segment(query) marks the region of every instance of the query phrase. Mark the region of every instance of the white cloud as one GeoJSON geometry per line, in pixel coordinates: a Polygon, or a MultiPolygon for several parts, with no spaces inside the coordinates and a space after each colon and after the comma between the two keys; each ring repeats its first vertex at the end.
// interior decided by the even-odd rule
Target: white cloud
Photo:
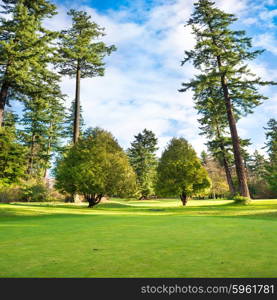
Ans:
{"type": "Polygon", "coordinates": [[[218,0],[216,1],[215,1],[219,8],[229,13],[234,13],[232,14],[240,15],[244,14],[246,10],[248,7],[248,0],[218,0]]]}
{"type": "Polygon", "coordinates": [[[269,51],[275,55],[277,55],[277,40],[273,33],[264,33],[256,36],[254,40],[254,44],[255,46],[264,48],[269,51]]]}

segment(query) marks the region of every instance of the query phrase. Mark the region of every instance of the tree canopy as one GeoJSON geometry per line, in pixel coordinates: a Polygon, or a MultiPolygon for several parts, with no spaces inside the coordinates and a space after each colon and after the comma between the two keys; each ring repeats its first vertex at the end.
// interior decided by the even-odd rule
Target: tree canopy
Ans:
{"type": "Polygon", "coordinates": [[[197,156],[195,151],[189,143],[183,138],[173,138],[169,143],[163,152],[157,168],[157,193],[162,196],[180,196],[184,206],[185,204],[186,206],[187,198],[191,196],[196,195],[210,188],[211,184],[207,171],[202,165],[200,160],[197,156]]]}
{"type": "MultiPolygon", "coordinates": [[[[183,83],[183,89],[179,90],[183,92],[189,89],[193,90],[201,112],[207,112],[204,114],[211,122],[212,110],[216,110],[219,117],[225,111],[225,116],[218,125],[224,125],[228,121],[229,128],[232,140],[233,150],[237,176],[239,185],[240,194],[246,197],[250,197],[247,183],[247,177],[244,165],[239,136],[237,130],[236,123],[238,116],[242,116],[252,112],[255,107],[261,104],[265,97],[259,93],[257,86],[261,85],[274,84],[273,82],[266,82],[251,72],[246,62],[255,59],[264,50],[252,50],[251,38],[247,37],[244,31],[240,30],[233,30],[231,26],[238,19],[232,14],[228,14],[216,7],[214,2],[207,0],[200,0],[194,4],[194,10],[187,24],[191,29],[196,40],[196,44],[193,50],[185,51],[185,55],[182,65],[189,61],[201,72],[187,83],[183,83]],[[214,100],[218,102],[215,106],[214,100]]],[[[213,131],[214,127],[209,126],[213,131]]]]}
{"type": "Polygon", "coordinates": [[[267,173],[266,173],[265,177],[274,195],[277,195],[277,123],[276,119],[273,119],[273,118],[268,121],[266,129],[266,147],[269,157],[269,161],[267,165],[266,166],[267,173]]]}
{"type": "Polygon", "coordinates": [[[116,50],[115,45],[107,46],[103,41],[95,41],[104,35],[104,28],[102,28],[97,24],[91,20],[91,16],[87,14],[87,12],[71,9],[67,14],[72,17],[72,27],[61,32],[59,44],[59,53],[60,57],[57,64],[60,74],[76,78],[76,84],[74,110],[74,125],[73,142],[76,143],[79,137],[80,131],[80,82],[81,78],[89,78],[97,76],[104,76],[105,64],[103,60],[106,55],[110,55],[112,51],[116,50]]]}
{"type": "Polygon", "coordinates": [[[13,127],[7,127],[0,128],[0,188],[16,183],[19,183],[20,179],[24,177],[26,170],[26,150],[23,145],[19,144],[16,139],[15,131],[13,127]]]}
{"type": "Polygon", "coordinates": [[[140,198],[147,198],[152,195],[154,195],[154,183],[156,175],[157,159],[155,153],[157,150],[157,139],[154,133],[150,130],[144,129],[143,132],[136,135],[134,140],[131,144],[131,147],[127,151],[128,156],[131,164],[136,174],[137,178],[137,182],[140,195],[140,198]]]}
{"type": "Polygon", "coordinates": [[[128,161],[128,157],[112,135],[108,132],[99,128],[95,128],[87,131],[82,138],[59,159],[55,170],[56,186],[60,191],[68,193],[72,195],[75,193],[82,194],[89,203],[92,206],[99,202],[104,195],[117,196],[130,196],[134,194],[136,187],[135,174],[128,161]]]}

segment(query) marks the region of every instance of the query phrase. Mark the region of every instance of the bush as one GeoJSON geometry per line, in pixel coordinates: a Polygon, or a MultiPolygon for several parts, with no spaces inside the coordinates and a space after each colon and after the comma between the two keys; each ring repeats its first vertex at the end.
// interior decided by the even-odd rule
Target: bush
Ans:
{"type": "Polygon", "coordinates": [[[10,188],[12,187],[2,187],[0,191],[0,203],[7,203],[14,202],[23,201],[24,197],[24,194],[22,189],[18,187],[10,188]]]}
{"type": "Polygon", "coordinates": [[[47,186],[47,185],[42,182],[38,182],[33,180],[28,181],[22,182],[20,186],[14,186],[16,185],[8,186],[0,186],[0,203],[21,202],[38,202],[59,201],[65,201],[65,196],[60,193],[56,190],[47,186]]]}
{"type": "Polygon", "coordinates": [[[65,195],[64,195],[60,193],[56,190],[52,188],[50,188],[48,192],[49,194],[47,200],[47,201],[58,202],[65,202],[65,197],[66,199],[65,195]]]}
{"type": "Polygon", "coordinates": [[[23,188],[23,192],[24,196],[23,197],[25,201],[30,202],[42,202],[49,201],[49,191],[46,186],[42,183],[38,183],[34,184],[28,185],[23,188]]]}
{"type": "Polygon", "coordinates": [[[242,196],[234,196],[233,199],[235,204],[246,205],[250,204],[251,200],[250,198],[242,196]]]}

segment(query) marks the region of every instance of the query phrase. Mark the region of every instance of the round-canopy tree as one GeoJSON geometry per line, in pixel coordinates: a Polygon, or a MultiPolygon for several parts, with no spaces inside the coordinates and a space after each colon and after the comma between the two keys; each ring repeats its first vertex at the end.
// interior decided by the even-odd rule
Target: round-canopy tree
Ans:
{"type": "Polygon", "coordinates": [[[188,197],[192,196],[201,192],[210,187],[211,183],[206,170],[202,165],[193,148],[184,138],[173,138],[168,145],[162,154],[157,171],[158,178],[157,179],[157,193],[162,196],[166,196],[179,195],[183,205],[186,205],[188,197]]]}
{"type": "Polygon", "coordinates": [[[56,187],[62,192],[70,193],[72,196],[76,193],[84,195],[85,199],[89,202],[89,207],[92,207],[100,202],[103,195],[118,196],[130,196],[135,192],[136,186],[136,179],[135,174],[128,161],[127,156],[112,135],[112,134],[99,128],[87,130],[82,138],[59,159],[54,172],[56,179],[56,187]]]}

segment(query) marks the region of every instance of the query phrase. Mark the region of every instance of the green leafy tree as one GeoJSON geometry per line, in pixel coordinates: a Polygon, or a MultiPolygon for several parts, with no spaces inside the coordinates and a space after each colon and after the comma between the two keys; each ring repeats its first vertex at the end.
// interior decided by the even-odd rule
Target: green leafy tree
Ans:
{"type": "Polygon", "coordinates": [[[221,198],[228,196],[229,193],[228,184],[226,180],[224,169],[217,159],[216,159],[211,155],[207,155],[204,166],[208,173],[209,177],[211,180],[211,186],[210,193],[209,197],[214,199],[221,198]]]}
{"type": "Polygon", "coordinates": [[[6,127],[13,129],[13,131],[17,132],[16,131],[16,123],[17,123],[19,118],[17,114],[16,114],[10,109],[6,109],[4,115],[3,125],[6,127]]]}
{"type": "Polygon", "coordinates": [[[65,109],[64,104],[64,99],[62,94],[58,93],[58,95],[51,96],[48,100],[48,104],[46,109],[47,113],[45,125],[47,129],[45,137],[46,139],[46,143],[43,167],[43,177],[46,178],[47,174],[47,170],[51,168],[51,161],[56,153],[63,151],[62,140],[64,137],[64,121],[66,117],[65,112],[64,114],[65,109]]]}
{"type": "Polygon", "coordinates": [[[56,33],[45,29],[42,25],[43,20],[52,16],[56,13],[54,5],[47,1],[43,0],[32,1],[28,0],[19,0],[15,1],[9,0],[3,0],[2,3],[3,12],[0,19],[0,112],[0,126],[2,126],[5,108],[11,98],[24,101],[26,95],[37,92],[42,86],[36,84],[38,78],[46,77],[48,71],[45,67],[45,62],[49,63],[53,58],[54,47],[50,43],[57,37],[56,33]]]}
{"type": "Polygon", "coordinates": [[[261,154],[256,150],[249,158],[247,163],[247,167],[249,176],[249,187],[250,193],[252,198],[269,198],[271,197],[271,193],[269,189],[269,186],[265,179],[265,177],[267,173],[266,169],[267,163],[267,161],[263,155],[261,154]]]}
{"type": "Polygon", "coordinates": [[[104,42],[94,41],[104,35],[104,28],[99,27],[95,22],[91,21],[91,17],[86,12],[82,11],[70,10],[68,15],[72,17],[73,23],[71,28],[62,32],[60,40],[60,53],[61,59],[58,64],[61,74],[76,78],[75,104],[74,113],[75,111],[73,142],[76,143],[79,137],[80,129],[80,84],[81,78],[85,78],[99,76],[103,76],[105,71],[103,59],[105,55],[109,55],[115,50],[115,46],[106,46],[104,42]]]}
{"type": "Polygon", "coordinates": [[[266,146],[269,157],[269,161],[266,167],[267,175],[266,173],[265,178],[269,184],[271,191],[275,194],[273,195],[277,196],[277,123],[276,119],[273,119],[273,118],[268,121],[266,129],[266,146]]]}
{"type": "Polygon", "coordinates": [[[39,178],[46,177],[47,169],[50,168],[50,163],[54,152],[60,149],[61,138],[63,137],[64,123],[65,116],[64,111],[63,95],[61,93],[57,83],[49,83],[47,90],[45,87],[44,92],[37,93],[27,101],[25,103],[24,113],[20,123],[24,126],[20,130],[21,136],[21,140],[28,149],[28,167],[27,171],[30,177],[35,177],[39,178]]]}
{"type": "Polygon", "coordinates": [[[240,116],[245,115],[250,112],[266,98],[259,93],[257,87],[259,85],[273,84],[273,82],[265,82],[251,73],[245,61],[254,59],[263,52],[259,50],[251,51],[251,38],[246,37],[245,32],[233,30],[229,27],[237,20],[233,14],[228,14],[218,9],[214,6],[214,2],[207,0],[200,0],[194,4],[195,8],[193,13],[187,25],[191,26],[194,35],[196,39],[196,45],[193,50],[185,52],[184,64],[190,60],[196,69],[200,70],[201,74],[196,75],[194,79],[187,83],[183,83],[184,88],[180,91],[185,91],[190,88],[194,90],[201,89],[207,89],[212,82],[213,89],[218,89],[218,94],[222,94],[220,107],[224,107],[231,135],[237,176],[239,185],[240,194],[246,197],[250,197],[247,183],[247,177],[241,151],[241,147],[236,125],[236,114],[240,116]]]}
{"type": "Polygon", "coordinates": [[[8,126],[0,128],[0,188],[10,185],[14,183],[18,183],[25,175],[26,169],[26,152],[24,146],[18,143],[15,129],[13,126],[8,126]]]}
{"type": "Polygon", "coordinates": [[[131,144],[131,147],[127,151],[128,156],[131,164],[136,174],[137,178],[137,182],[140,194],[140,199],[146,199],[150,196],[154,194],[154,187],[156,175],[157,159],[155,153],[157,150],[157,143],[158,141],[154,133],[150,130],[144,129],[143,132],[136,135],[134,140],[131,144]]]}
{"type": "Polygon", "coordinates": [[[188,197],[196,195],[210,188],[211,184],[207,171],[202,165],[200,160],[197,156],[196,153],[190,144],[183,138],[173,138],[163,152],[157,168],[157,193],[162,196],[168,196],[179,195],[183,205],[186,205],[188,197]]]}
{"type": "Polygon", "coordinates": [[[58,161],[54,172],[56,180],[56,188],[62,192],[71,194],[72,196],[77,193],[84,196],[89,203],[89,207],[92,207],[101,201],[101,199],[104,195],[124,197],[132,195],[136,190],[135,174],[128,161],[128,157],[112,135],[108,132],[98,128],[87,130],[87,131],[74,146],[69,149],[58,161]]]}

